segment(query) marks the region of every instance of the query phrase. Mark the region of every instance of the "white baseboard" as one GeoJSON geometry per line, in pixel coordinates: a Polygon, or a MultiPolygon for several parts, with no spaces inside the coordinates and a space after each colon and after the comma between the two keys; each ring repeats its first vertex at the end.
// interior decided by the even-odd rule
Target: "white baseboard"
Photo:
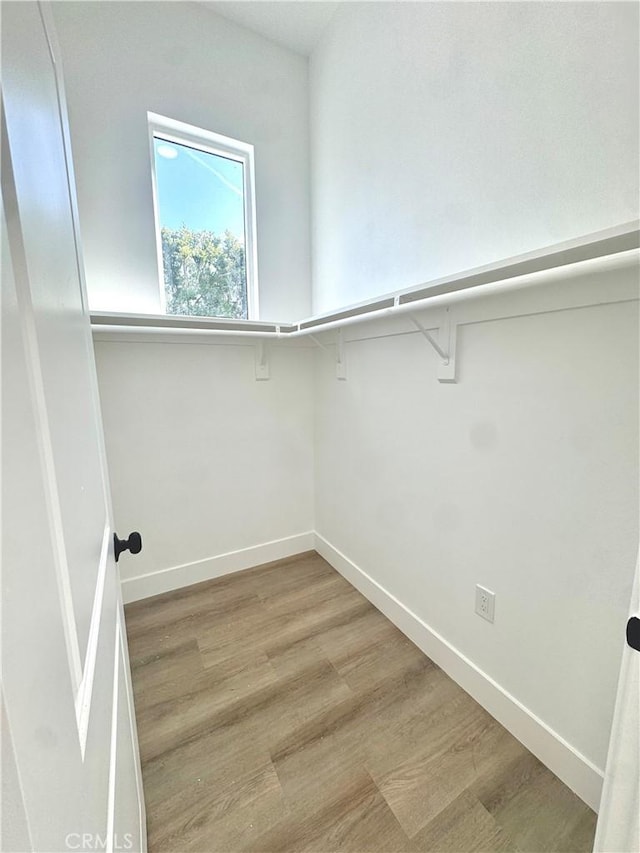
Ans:
{"type": "Polygon", "coordinates": [[[583,800],[594,810],[598,811],[604,773],[465,656],[347,557],[316,532],[315,537],[315,550],[382,612],[413,642],[583,800]]]}
{"type": "Polygon", "coordinates": [[[314,549],[396,625],[414,643],[594,810],[598,810],[603,780],[603,772],[440,635],[395,597],[318,533],[307,532],[198,561],[122,580],[122,595],[124,603],[128,603],[314,549]]]}
{"type": "Polygon", "coordinates": [[[128,603],[263,564],[315,549],[315,539],[313,531],[292,536],[193,562],[122,580],[121,584],[123,603],[128,603]]]}

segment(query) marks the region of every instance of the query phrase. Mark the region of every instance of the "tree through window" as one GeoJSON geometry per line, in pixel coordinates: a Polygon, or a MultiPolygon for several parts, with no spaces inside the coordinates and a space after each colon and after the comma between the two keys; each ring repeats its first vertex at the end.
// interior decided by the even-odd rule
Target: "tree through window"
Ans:
{"type": "Polygon", "coordinates": [[[257,286],[255,264],[253,180],[253,146],[167,119],[149,116],[152,137],[155,211],[159,248],[159,264],[162,283],[161,294],[166,313],[240,319],[257,318],[257,286]]]}

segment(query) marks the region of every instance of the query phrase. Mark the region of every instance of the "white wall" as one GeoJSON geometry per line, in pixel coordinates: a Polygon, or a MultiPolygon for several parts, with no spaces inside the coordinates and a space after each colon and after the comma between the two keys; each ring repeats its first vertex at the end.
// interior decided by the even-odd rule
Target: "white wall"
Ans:
{"type": "MultiPolygon", "coordinates": [[[[120,535],[139,528],[146,539],[142,554],[119,563],[131,597],[241,566],[228,552],[242,551],[246,565],[308,546],[312,528],[489,677],[596,769],[604,762],[638,533],[637,302],[578,308],[583,292],[603,301],[634,291],[635,273],[626,271],[556,283],[537,293],[477,299],[459,308],[459,384],[438,385],[433,352],[418,334],[369,339],[381,332],[410,330],[406,319],[364,324],[348,332],[347,382],[337,382],[330,353],[273,346],[270,381],[256,383],[251,345],[99,338],[96,349],[116,521],[120,535]],[[479,581],[497,593],[496,622],[492,626],[473,615],[474,586],[479,581]],[[567,310],[501,320],[491,317],[559,306],[567,310]]],[[[352,4],[345,4],[311,61],[315,307],[320,311],[619,223],[637,216],[637,115],[632,4],[352,4]]],[[[90,287],[156,287],[147,152],[120,127],[143,129],[147,108],[254,142],[263,188],[258,183],[260,271],[267,317],[298,319],[308,311],[306,264],[307,191],[303,61],[193,6],[98,3],[95,21],[83,4],[55,6],[65,55],[90,287]],[[116,157],[123,148],[136,164],[127,181],[120,181],[116,157]],[[230,62],[234,92],[218,84],[230,62]]]]}
{"type": "Polygon", "coordinates": [[[144,549],[136,558],[126,555],[119,561],[126,599],[150,594],[310,548],[313,542],[307,536],[264,549],[264,544],[300,536],[313,530],[313,372],[312,349],[270,347],[270,380],[255,381],[254,345],[181,342],[166,337],[163,342],[127,342],[103,335],[96,342],[96,356],[116,527],[121,538],[138,529],[143,535],[144,549]],[[184,565],[188,567],[133,583],[130,579],[184,565]],[[219,558],[235,551],[247,551],[236,558],[219,558]]]}
{"type": "MultiPolygon", "coordinates": [[[[620,271],[579,276],[538,289],[466,302],[451,308],[458,326],[458,384],[438,384],[435,354],[419,333],[377,338],[378,334],[411,332],[408,318],[349,328],[346,348],[347,382],[337,381],[331,357],[318,356],[316,394],[316,530],[321,536],[570,745],[601,770],[604,766],[638,541],[638,301],[579,308],[571,306],[617,298],[637,299],[637,266],[620,271]],[[474,614],[474,593],[477,582],[496,592],[496,617],[493,626],[474,614]],[[567,310],[509,318],[553,307],[567,310]]],[[[422,318],[428,329],[439,323],[441,314],[427,311],[422,318]]]]}
{"type": "Polygon", "coordinates": [[[28,851],[33,849],[31,842],[21,783],[6,709],[4,695],[0,695],[1,704],[0,713],[1,726],[0,731],[0,743],[2,750],[2,776],[0,780],[0,818],[0,849],[5,851],[16,850],[28,851]]]}
{"type": "Polygon", "coordinates": [[[159,311],[158,276],[147,120],[148,110],[253,144],[255,148],[260,313],[263,319],[290,321],[310,313],[308,114],[306,59],[226,20],[195,2],[61,2],[52,4],[63,57],[90,304],[95,310],[159,311]]]}
{"type": "Polygon", "coordinates": [[[630,3],[342,3],[310,60],[312,143],[312,217],[314,312],[324,311],[632,220],[638,217],[638,6],[630,3]]]}

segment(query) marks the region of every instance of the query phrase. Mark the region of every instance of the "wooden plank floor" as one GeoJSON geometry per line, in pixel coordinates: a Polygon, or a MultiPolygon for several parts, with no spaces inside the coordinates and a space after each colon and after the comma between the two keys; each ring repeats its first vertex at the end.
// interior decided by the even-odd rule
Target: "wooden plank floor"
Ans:
{"type": "Polygon", "coordinates": [[[300,557],[232,575],[128,605],[126,611],[147,810],[150,851],[323,851],[386,851],[591,851],[596,815],[313,551],[300,557]]]}

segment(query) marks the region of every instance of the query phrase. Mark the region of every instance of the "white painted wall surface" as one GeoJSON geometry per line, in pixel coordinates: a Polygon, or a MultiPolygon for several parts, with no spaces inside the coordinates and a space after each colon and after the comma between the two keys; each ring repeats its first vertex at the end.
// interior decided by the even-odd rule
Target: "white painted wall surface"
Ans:
{"type": "MultiPolygon", "coordinates": [[[[210,575],[229,552],[262,553],[265,542],[303,543],[314,528],[596,767],[604,766],[619,661],[620,633],[628,605],[638,533],[638,304],[622,303],[492,321],[491,309],[530,299],[550,306],[565,291],[610,294],[633,285],[629,271],[549,286],[536,297],[512,295],[473,300],[463,310],[470,324],[459,328],[458,385],[438,384],[434,354],[419,334],[366,341],[381,330],[411,330],[408,319],[365,324],[349,329],[347,351],[347,382],[337,382],[331,352],[272,347],[270,381],[255,382],[252,346],[98,339],[96,352],[117,529],[121,537],[138,528],[144,536],[143,553],[120,561],[126,585],[184,564],[210,575]],[[472,613],[476,582],[496,591],[496,623],[490,626],[472,613]]],[[[324,310],[613,225],[637,216],[637,9],[631,4],[382,4],[344,3],[311,61],[314,308],[324,310]]],[[[93,3],[55,5],[66,66],[88,277],[96,309],[106,292],[117,286],[130,309],[150,309],[156,277],[147,141],[137,142],[149,109],[256,143],[261,305],[266,319],[298,319],[309,311],[307,144],[304,61],[192,4],[93,3]],[[144,305],[133,300],[141,281],[146,293],[144,305]],[[122,174],[122,152],[133,166],[122,174]]]]}
{"type": "MultiPolygon", "coordinates": [[[[313,350],[271,346],[269,381],[255,381],[254,345],[223,345],[189,342],[139,343],[98,340],[95,348],[117,532],[123,538],[136,529],[143,535],[143,551],[135,557],[126,554],[119,560],[126,598],[129,579],[303,534],[313,530],[313,350]]],[[[216,574],[216,568],[205,564],[191,568],[176,586],[216,574]]],[[[156,577],[146,589],[146,594],[161,591],[156,577]]],[[[223,569],[240,567],[226,562],[223,569]]],[[[258,553],[254,565],[264,561],[258,553]]]]}
{"type": "MultiPolygon", "coordinates": [[[[637,297],[637,268],[555,283],[539,290],[469,301],[451,310],[471,324],[458,327],[458,385],[438,384],[435,354],[419,333],[371,340],[381,332],[410,332],[408,318],[348,328],[346,349],[347,381],[337,381],[332,355],[318,353],[316,392],[316,531],[323,537],[593,764],[604,767],[638,541],[638,301],[579,308],[510,319],[489,319],[503,310],[526,313],[565,298],[608,298],[621,290],[637,297]],[[478,582],[496,593],[495,624],[474,615],[474,589],[478,582]]],[[[436,321],[439,314],[422,314],[426,328],[436,321]]]]}
{"type": "Polygon", "coordinates": [[[159,312],[158,275],[147,120],[148,110],[255,145],[258,257],[261,318],[281,321],[297,319],[310,311],[309,201],[307,59],[234,24],[197,3],[145,2],[61,2],[52,4],[63,54],[90,304],[94,310],[159,312]]]}
{"type": "Polygon", "coordinates": [[[312,217],[314,312],[325,311],[629,221],[638,217],[638,6],[630,3],[378,3],[342,3],[310,60],[312,144],[312,217]]]}
{"type": "Polygon", "coordinates": [[[2,775],[0,779],[0,851],[29,851],[33,850],[30,837],[20,778],[18,769],[5,706],[4,696],[0,694],[0,720],[1,724],[0,733],[0,745],[2,752],[2,775]]]}

